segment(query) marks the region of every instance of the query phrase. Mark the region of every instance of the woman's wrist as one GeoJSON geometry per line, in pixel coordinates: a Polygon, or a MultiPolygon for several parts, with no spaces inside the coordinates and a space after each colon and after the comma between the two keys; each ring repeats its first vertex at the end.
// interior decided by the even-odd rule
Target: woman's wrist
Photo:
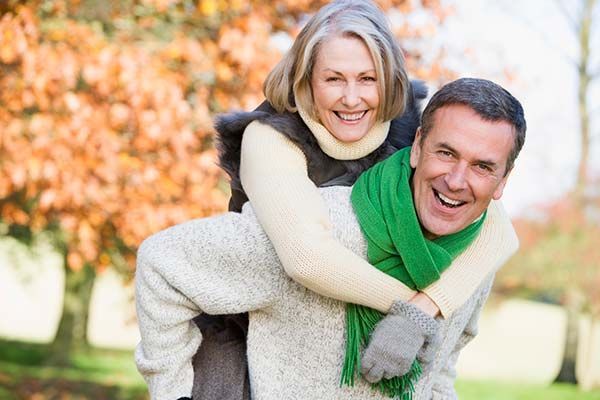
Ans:
{"type": "Polygon", "coordinates": [[[427,314],[435,318],[440,314],[440,309],[437,305],[427,294],[422,292],[419,292],[411,298],[408,302],[414,305],[427,314]]]}

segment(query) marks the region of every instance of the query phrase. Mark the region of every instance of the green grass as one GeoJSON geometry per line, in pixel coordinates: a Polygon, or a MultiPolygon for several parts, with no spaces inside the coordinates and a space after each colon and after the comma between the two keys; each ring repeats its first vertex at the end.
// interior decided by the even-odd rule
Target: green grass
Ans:
{"type": "Polygon", "coordinates": [[[459,380],[456,385],[457,391],[461,400],[560,400],[600,400],[600,390],[586,392],[581,391],[577,386],[568,384],[537,385],[505,382],[469,381],[459,380]]]}
{"type": "Polygon", "coordinates": [[[76,353],[71,359],[69,367],[58,367],[47,364],[50,354],[48,346],[16,342],[0,341],[0,400],[49,399],[64,398],[82,400],[92,399],[97,400],[148,400],[145,383],[135,368],[132,352],[97,349],[87,349],[76,353]]]}
{"type": "MultiPolygon", "coordinates": [[[[135,368],[132,352],[100,349],[89,349],[78,352],[73,356],[69,367],[61,368],[46,364],[50,354],[47,346],[0,340],[0,400],[44,400],[48,399],[97,400],[148,400],[147,390],[144,382],[135,368]]],[[[573,385],[557,384],[546,386],[514,383],[459,380],[456,385],[460,400],[600,400],[600,390],[589,392],[583,392],[573,385]]]]}

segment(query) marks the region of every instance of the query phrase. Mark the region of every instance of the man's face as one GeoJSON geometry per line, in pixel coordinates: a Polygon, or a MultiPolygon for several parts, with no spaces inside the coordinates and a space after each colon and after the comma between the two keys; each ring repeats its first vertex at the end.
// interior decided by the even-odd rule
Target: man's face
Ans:
{"type": "Polygon", "coordinates": [[[495,122],[485,121],[469,107],[462,105],[451,105],[435,110],[433,127],[421,142],[421,130],[418,131],[411,153],[411,165],[415,170],[412,181],[413,193],[416,211],[426,237],[431,239],[458,232],[470,224],[482,214],[492,199],[500,199],[507,179],[506,163],[514,141],[513,127],[507,122],[495,122]]]}

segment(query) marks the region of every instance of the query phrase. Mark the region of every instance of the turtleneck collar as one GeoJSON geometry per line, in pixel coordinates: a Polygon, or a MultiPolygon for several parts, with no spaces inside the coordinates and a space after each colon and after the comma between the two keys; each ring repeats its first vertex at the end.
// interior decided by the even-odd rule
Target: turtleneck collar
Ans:
{"type": "Polygon", "coordinates": [[[343,142],[336,138],[320,123],[311,118],[307,112],[298,107],[299,114],[304,122],[309,128],[317,140],[320,147],[326,154],[335,159],[342,160],[353,160],[361,158],[369,154],[378,148],[385,140],[389,132],[390,125],[390,121],[376,123],[364,137],[354,142],[343,142]]]}

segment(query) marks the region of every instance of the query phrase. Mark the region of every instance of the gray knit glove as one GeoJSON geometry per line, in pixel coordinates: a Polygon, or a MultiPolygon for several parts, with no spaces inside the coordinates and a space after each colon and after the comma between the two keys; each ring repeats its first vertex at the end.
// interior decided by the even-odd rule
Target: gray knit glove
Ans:
{"type": "MultiPolygon", "coordinates": [[[[374,384],[384,378],[389,379],[406,374],[410,369],[418,353],[426,342],[435,340],[438,329],[438,322],[432,317],[422,311],[414,305],[398,300],[392,305],[387,316],[378,323],[371,335],[369,344],[362,354],[361,363],[361,372],[366,380],[374,384]]],[[[430,356],[433,349],[428,349],[421,354],[425,356],[430,356]]]]}

